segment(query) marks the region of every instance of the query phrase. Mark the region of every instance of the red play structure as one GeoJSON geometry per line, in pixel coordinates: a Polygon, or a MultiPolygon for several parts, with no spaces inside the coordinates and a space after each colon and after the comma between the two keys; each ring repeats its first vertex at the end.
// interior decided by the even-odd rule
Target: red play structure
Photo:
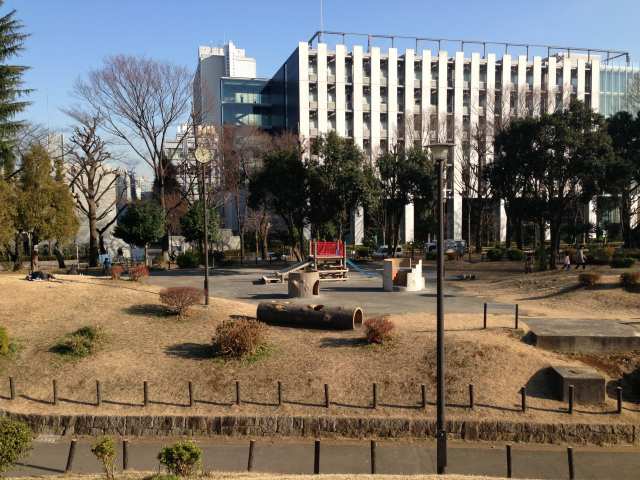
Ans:
{"type": "Polygon", "coordinates": [[[343,241],[325,241],[309,240],[309,255],[307,259],[277,272],[273,275],[268,277],[262,277],[262,283],[281,283],[287,281],[289,273],[297,271],[318,271],[321,281],[343,281],[348,279],[348,271],[345,245],[343,241]]]}

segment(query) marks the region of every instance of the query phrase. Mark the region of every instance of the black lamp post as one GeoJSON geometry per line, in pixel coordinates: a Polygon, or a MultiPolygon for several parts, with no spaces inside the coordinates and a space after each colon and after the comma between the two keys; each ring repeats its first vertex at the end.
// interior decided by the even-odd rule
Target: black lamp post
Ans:
{"type": "Polygon", "coordinates": [[[435,161],[438,179],[437,184],[438,191],[437,196],[437,215],[438,223],[437,246],[437,268],[436,272],[437,286],[437,336],[436,340],[437,346],[437,373],[436,377],[437,389],[436,399],[437,419],[436,433],[437,447],[437,474],[445,474],[447,462],[447,434],[445,426],[445,371],[444,358],[445,354],[444,345],[444,294],[443,289],[444,269],[444,170],[452,144],[446,143],[430,144],[431,153],[435,161]]]}
{"type": "Polygon", "coordinates": [[[205,170],[206,165],[210,163],[211,159],[211,152],[207,149],[203,147],[198,147],[195,151],[195,158],[202,167],[202,191],[201,200],[204,212],[204,241],[203,241],[205,265],[204,278],[204,283],[205,305],[209,306],[209,263],[208,240],[208,215],[207,192],[207,180],[205,170]]]}

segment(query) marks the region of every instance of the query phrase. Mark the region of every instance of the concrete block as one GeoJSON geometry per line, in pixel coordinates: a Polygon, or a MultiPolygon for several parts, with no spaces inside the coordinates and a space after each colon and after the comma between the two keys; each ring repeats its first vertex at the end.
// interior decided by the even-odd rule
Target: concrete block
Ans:
{"type": "Polygon", "coordinates": [[[569,386],[574,385],[574,400],[578,403],[603,403],[605,399],[605,380],[603,376],[593,369],[582,367],[551,366],[550,379],[552,383],[558,399],[564,401],[569,401],[569,386]]]}

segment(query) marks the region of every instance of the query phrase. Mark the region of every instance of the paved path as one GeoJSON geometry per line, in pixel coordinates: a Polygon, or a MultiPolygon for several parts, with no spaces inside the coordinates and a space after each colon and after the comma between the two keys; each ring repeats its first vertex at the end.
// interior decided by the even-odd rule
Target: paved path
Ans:
{"type": "MultiPolygon", "coordinates": [[[[395,313],[436,312],[435,276],[433,272],[429,271],[425,273],[426,289],[421,292],[385,292],[382,288],[382,278],[378,275],[371,277],[351,271],[349,280],[344,282],[322,282],[318,302],[348,306],[363,306],[367,315],[395,313]]],[[[210,295],[253,303],[268,300],[288,299],[287,284],[253,285],[253,281],[273,271],[259,268],[244,267],[214,269],[210,281],[210,295]]],[[[203,281],[203,270],[173,270],[165,272],[153,272],[148,282],[162,287],[179,286],[191,286],[202,289],[203,281]]],[[[448,313],[473,313],[482,316],[482,305],[485,299],[462,295],[461,289],[450,283],[445,286],[445,302],[448,313]]],[[[375,264],[366,267],[370,271],[375,271],[375,264]]],[[[300,302],[308,303],[309,299],[304,299],[300,302]]]]}
{"type": "MultiPolygon", "coordinates": [[[[574,448],[575,479],[622,480],[639,478],[640,464],[640,449],[633,447],[600,448],[592,447],[574,448]]],[[[314,441],[257,439],[254,456],[254,472],[300,474],[313,473],[314,441]]],[[[435,444],[430,441],[379,441],[377,449],[377,473],[398,474],[435,473],[435,444]]],[[[506,476],[506,463],[505,446],[482,443],[449,442],[448,473],[506,476]]],[[[518,478],[562,479],[568,477],[567,455],[565,447],[537,445],[513,445],[513,477],[518,478]]],[[[320,473],[370,473],[370,443],[363,441],[337,441],[323,440],[321,446],[320,473]]],[[[7,476],[56,475],[64,472],[70,439],[52,438],[37,441],[29,458],[10,472],[7,476]]],[[[207,439],[198,442],[204,452],[203,467],[209,471],[246,471],[248,455],[248,440],[219,440],[207,439]]],[[[162,445],[170,443],[157,440],[131,440],[129,447],[129,469],[150,471],[158,469],[156,456],[162,445]]],[[[90,452],[90,439],[81,439],[78,443],[72,471],[78,473],[99,473],[100,466],[90,452]]],[[[120,447],[117,465],[121,465],[120,447]]]]}

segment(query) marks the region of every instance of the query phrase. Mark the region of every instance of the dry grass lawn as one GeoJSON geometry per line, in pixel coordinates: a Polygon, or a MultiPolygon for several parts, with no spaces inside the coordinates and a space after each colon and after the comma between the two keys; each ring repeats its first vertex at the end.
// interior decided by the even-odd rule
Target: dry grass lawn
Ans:
{"type": "MultiPolygon", "coordinates": [[[[18,352],[0,360],[0,375],[15,377],[19,399],[8,402],[8,382],[0,379],[0,408],[26,412],[149,414],[324,414],[348,416],[434,416],[435,366],[435,320],[431,314],[392,317],[397,327],[394,341],[389,345],[371,347],[362,343],[363,331],[338,332],[267,327],[269,353],[254,362],[214,359],[209,345],[217,324],[233,316],[255,316],[253,305],[212,298],[209,310],[198,306],[188,318],[181,321],[161,308],[156,287],[130,282],[61,275],[59,282],[26,282],[19,275],[5,274],[0,275],[0,322],[18,345],[18,352]],[[106,333],[106,342],[96,354],[80,360],[68,360],[49,350],[60,337],[86,325],[99,325],[106,333]],[[149,381],[152,405],[142,408],[142,381],[149,381]],[[94,405],[96,379],[102,382],[104,404],[98,409],[94,405]],[[379,383],[379,409],[370,409],[372,382],[379,383]],[[51,404],[51,380],[58,379],[60,401],[57,407],[51,404]],[[194,383],[196,404],[192,409],[187,407],[187,381],[194,383]],[[283,381],[286,405],[276,407],[276,384],[283,381]],[[233,406],[235,380],[242,384],[243,405],[233,406]],[[332,405],[328,410],[323,407],[323,383],[330,384],[332,405]],[[421,384],[427,384],[428,411],[419,408],[421,384]]],[[[605,406],[580,407],[572,417],[559,411],[565,407],[560,401],[531,397],[527,414],[519,413],[519,389],[542,369],[552,364],[575,364],[581,361],[539,350],[524,343],[506,327],[512,323],[512,315],[491,315],[489,330],[481,330],[481,316],[447,315],[447,349],[449,417],[485,419],[489,418],[549,422],[638,422],[640,415],[627,409],[622,415],[601,415],[616,408],[613,398],[605,406]],[[475,384],[476,410],[467,409],[469,383],[475,384]]]]}
{"type": "MultiPolygon", "coordinates": [[[[265,474],[211,472],[201,476],[196,477],[197,480],[308,480],[312,479],[316,480],[438,480],[442,479],[451,480],[501,480],[501,477],[468,476],[464,475],[382,475],[348,474],[295,475],[265,474]]],[[[116,475],[116,480],[140,480],[151,476],[156,472],[131,472],[124,475],[116,475]]],[[[88,475],[66,474],[62,477],[66,480],[102,480],[105,476],[95,475],[88,475]]],[[[45,477],[22,477],[22,480],[40,480],[53,477],[49,475],[45,477]]]]}

